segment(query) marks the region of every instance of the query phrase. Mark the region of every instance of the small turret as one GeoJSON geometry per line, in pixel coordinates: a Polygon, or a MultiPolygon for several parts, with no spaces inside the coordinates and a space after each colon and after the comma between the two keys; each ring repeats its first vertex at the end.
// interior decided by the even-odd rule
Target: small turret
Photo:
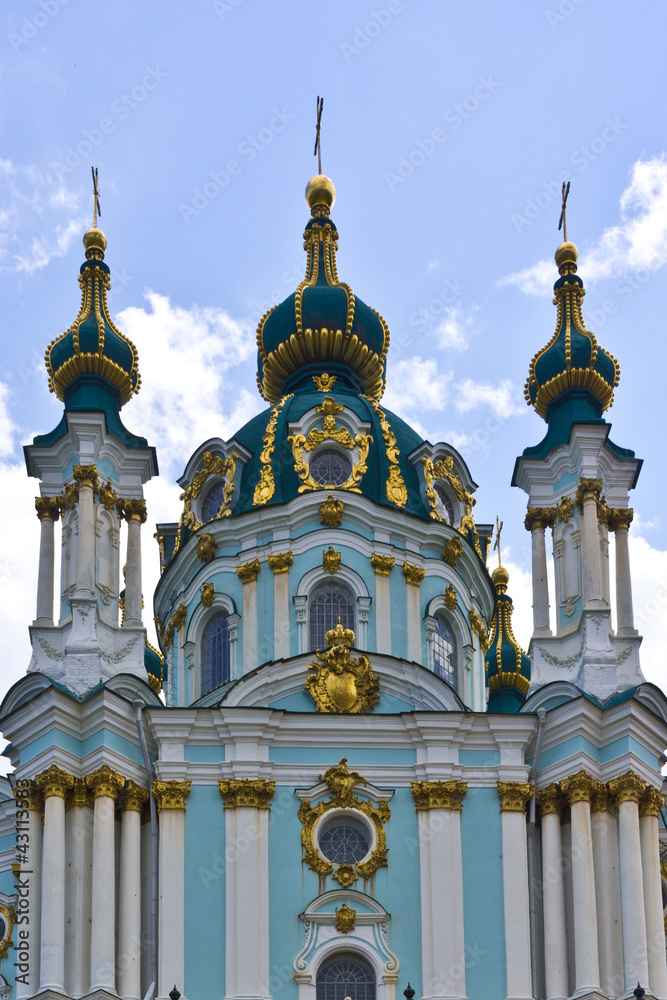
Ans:
{"type": "Polygon", "coordinates": [[[510,573],[500,564],[491,575],[497,594],[489,645],[485,657],[489,694],[488,711],[505,713],[518,712],[525,701],[528,693],[531,674],[531,660],[518,644],[512,629],[511,618],[513,611],[513,602],[506,592],[510,573]]]}

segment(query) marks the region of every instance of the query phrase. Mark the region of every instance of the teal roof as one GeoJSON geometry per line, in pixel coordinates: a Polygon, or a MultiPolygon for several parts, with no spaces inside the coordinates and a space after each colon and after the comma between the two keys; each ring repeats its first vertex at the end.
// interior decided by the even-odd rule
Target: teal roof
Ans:
{"type": "Polygon", "coordinates": [[[489,692],[488,710],[494,712],[518,712],[525,701],[528,693],[531,674],[531,660],[519,646],[512,630],[511,619],[513,611],[513,602],[506,592],[509,576],[504,568],[498,567],[492,575],[497,594],[489,645],[485,654],[485,662],[489,692]]]}

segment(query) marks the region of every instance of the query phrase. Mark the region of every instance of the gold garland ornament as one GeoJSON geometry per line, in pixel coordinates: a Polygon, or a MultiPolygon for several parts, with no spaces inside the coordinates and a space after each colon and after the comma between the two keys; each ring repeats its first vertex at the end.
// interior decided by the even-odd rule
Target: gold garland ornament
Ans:
{"type": "Polygon", "coordinates": [[[379,700],[379,679],[373,670],[368,657],[362,654],[356,659],[350,657],[350,648],[354,643],[356,634],[350,629],[344,629],[339,621],[336,628],[327,632],[324,638],[329,648],[324,652],[317,650],[316,655],[318,660],[310,664],[309,670],[317,672],[309,674],[305,682],[305,689],[313,700],[318,712],[329,713],[364,714],[371,712],[379,700]]]}
{"type": "Polygon", "coordinates": [[[444,459],[433,462],[431,458],[424,456],[422,462],[426,487],[426,496],[428,500],[430,509],[430,518],[444,523],[444,519],[438,510],[436,489],[433,484],[438,481],[445,480],[450,484],[458,500],[464,504],[465,511],[457,530],[464,536],[471,530],[473,534],[474,546],[479,556],[483,558],[480,545],[479,537],[472,512],[476,502],[469,491],[464,488],[460,476],[453,471],[454,461],[451,455],[444,459]]]}
{"type": "Polygon", "coordinates": [[[184,502],[183,509],[179,523],[175,546],[174,554],[178,551],[183,539],[183,533],[186,528],[192,532],[196,531],[203,526],[202,522],[198,522],[191,508],[193,503],[199,496],[206,481],[212,476],[220,478],[224,481],[223,499],[219,510],[210,521],[229,516],[231,512],[230,503],[235,487],[234,480],[238,455],[235,451],[227,457],[217,456],[208,451],[204,453],[202,467],[195,473],[192,484],[178,497],[184,502]]]}
{"type": "Polygon", "coordinates": [[[273,408],[263,439],[262,450],[260,454],[261,471],[259,480],[255,487],[253,497],[253,506],[259,506],[268,503],[272,498],[275,492],[275,482],[272,469],[271,461],[275,446],[275,434],[278,417],[288,399],[292,398],[293,394],[288,394],[281,398],[273,408]]]}
{"type": "Polygon", "coordinates": [[[373,437],[369,434],[358,434],[353,437],[347,427],[337,427],[336,414],[344,411],[344,406],[336,402],[331,396],[327,396],[321,405],[316,407],[317,412],[323,415],[322,429],[313,428],[307,436],[300,434],[287,436],[292,448],[295,471],[301,480],[301,484],[298,488],[299,493],[311,490],[338,489],[361,492],[359,484],[367,469],[366,460],[373,437]],[[351,475],[345,483],[339,485],[331,484],[324,485],[317,483],[310,473],[310,463],[304,457],[304,451],[310,454],[315,448],[328,441],[335,442],[350,452],[356,447],[358,451],[358,459],[353,464],[351,475]]]}
{"type": "Polygon", "coordinates": [[[398,459],[400,453],[395,435],[392,431],[385,414],[377,400],[370,396],[365,396],[372,406],[379,420],[386,449],[386,456],[390,465],[388,477],[386,483],[386,496],[389,501],[400,508],[404,508],[408,499],[407,489],[400,470],[398,459]]]}

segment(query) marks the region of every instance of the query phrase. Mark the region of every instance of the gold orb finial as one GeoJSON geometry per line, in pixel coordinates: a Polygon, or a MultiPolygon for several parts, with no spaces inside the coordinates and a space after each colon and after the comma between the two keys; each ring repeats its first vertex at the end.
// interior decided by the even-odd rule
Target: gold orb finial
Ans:
{"type": "Polygon", "coordinates": [[[568,241],[560,244],[555,253],[555,260],[559,270],[565,265],[572,265],[576,266],[578,259],[578,250],[574,243],[568,241]]]}
{"type": "Polygon", "coordinates": [[[105,252],[107,245],[107,241],[103,232],[95,226],[86,231],[83,238],[83,244],[85,251],[85,255],[87,259],[95,258],[103,261],[105,252]]]}
{"type": "Polygon", "coordinates": [[[497,566],[492,573],[492,581],[494,586],[499,593],[505,593],[509,579],[509,572],[501,565],[497,566]]]}
{"type": "Polygon", "coordinates": [[[308,182],[305,193],[306,201],[312,215],[324,214],[328,216],[330,210],[333,206],[336,196],[335,187],[330,178],[322,174],[318,174],[308,182]]]}

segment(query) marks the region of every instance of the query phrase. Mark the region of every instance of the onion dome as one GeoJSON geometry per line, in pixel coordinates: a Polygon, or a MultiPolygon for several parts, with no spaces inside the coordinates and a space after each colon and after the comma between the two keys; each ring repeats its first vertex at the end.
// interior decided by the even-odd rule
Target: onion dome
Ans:
{"type": "Polygon", "coordinates": [[[525,387],[525,398],[548,423],[555,406],[574,395],[586,400],[592,409],[591,415],[598,418],[613,403],[613,390],[619,383],[620,371],[618,363],[612,355],[599,346],[595,335],[586,329],[582,314],[582,303],[585,292],[581,278],[576,274],[578,254],[576,246],[570,242],[564,242],[558,247],[555,256],[560,275],[554,286],[554,302],[557,306],[557,320],[555,333],[547,345],[533,357],[525,387]]]}
{"type": "Polygon", "coordinates": [[[107,301],[107,293],[111,286],[109,266],[103,262],[107,243],[105,235],[95,226],[86,232],[83,239],[86,260],[80,269],[79,284],[83,293],[78,316],[68,330],[49,345],[44,356],[49,378],[49,388],[69,407],[78,391],[89,389],[92,384],[105,390],[116,398],[118,408],[128,401],[139,389],[138,353],[135,347],[115,326],[110,318],[107,301]]]}
{"type": "Polygon", "coordinates": [[[151,688],[159,694],[162,690],[163,684],[166,677],[165,661],[163,656],[156,650],[154,646],[147,642],[144,651],[144,664],[147,675],[147,681],[151,688]]]}
{"type": "Polygon", "coordinates": [[[257,327],[259,393],[272,404],[321,371],[324,363],[328,372],[356,390],[378,400],[384,391],[385,365],[390,336],[386,322],[379,314],[356,297],[348,284],[339,281],[336,260],[338,233],[329,213],[335,201],[335,189],[331,179],[321,174],[311,179],[306,189],[306,200],[311,212],[304,234],[304,247],[307,253],[306,275],[293,294],[266,313],[257,327]]]}
{"type": "Polygon", "coordinates": [[[503,566],[497,566],[492,575],[492,580],[496,590],[496,602],[489,644],[485,657],[489,695],[488,710],[496,712],[518,712],[523,704],[528,693],[531,673],[531,661],[518,644],[512,630],[511,617],[514,609],[511,598],[507,596],[508,572],[503,566]]]}

